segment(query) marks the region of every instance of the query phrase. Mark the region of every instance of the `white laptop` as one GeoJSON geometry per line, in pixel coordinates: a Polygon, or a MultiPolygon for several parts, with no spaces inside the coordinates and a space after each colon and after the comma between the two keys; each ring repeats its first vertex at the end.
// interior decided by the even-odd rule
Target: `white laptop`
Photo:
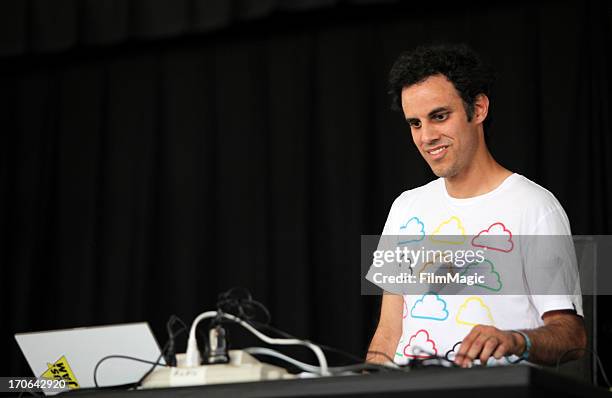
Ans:
{"type": "MultiPolygon", "coordinates": [[[[157,361],[161,352],[148,323],[138,323],[69,329],[15,334],[17,342],[35,376],[53,379],[58,375],[68,382],[69,389],[94,387],[94,368],[101,358],[111,355],[129,356],[153,362],[157,361]]],[[[99,365],[97,372],[97,381],[99,386],[111,386],[137,382],[153,365],[122,358],[110,358],[99,365]]]]}

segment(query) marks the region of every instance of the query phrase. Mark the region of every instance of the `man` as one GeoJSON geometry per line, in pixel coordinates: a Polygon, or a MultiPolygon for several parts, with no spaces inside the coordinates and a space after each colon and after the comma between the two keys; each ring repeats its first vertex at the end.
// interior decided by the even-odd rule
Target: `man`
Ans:
{"type": "MultiPolygon", "coordinates": [[[[571,235],[567,218],[561,206],[551,193],[520,175],[507,170],[496,161],[487,148],[484,130],[488,122],[490,87],[494,76],[474,52],[464,46],[433,46],[419,48],[398,58],[390,73],[390,92],[395,106],[403,111],[415,145],[438,179],[403,193],[394,201],[382,235],[395,235],[410,222],[416,222],[427,235],[434,234],[442,227],[454,226],[463,234],[476,236],[495,227],[510,237],[522,235],[571,235]]],[[[494,362],[502,364],[509,357],[524,359],[531,363],[553,365],[562,355],[565,360],[579,358],[586,345],[586,334],[582,318],[580,295],[487,295],[472,297],[434,295],[430,302],[439,306],[440,315],[419,315],[418,306],[423,304],[425,297],[394,294],[383,294],[379,323],[369,348],[368,361],[382,363],[391,358],[400,363],[419,358],[444,357],[463,367],[494,362]],[[481,321],[462,320],[462,312],[470,303],[482,311],[481,321]],[[422,351],[416,350],[418,340],[422,351]]],[[[505,256],[511,249],[494,253],[505,256]]]]}

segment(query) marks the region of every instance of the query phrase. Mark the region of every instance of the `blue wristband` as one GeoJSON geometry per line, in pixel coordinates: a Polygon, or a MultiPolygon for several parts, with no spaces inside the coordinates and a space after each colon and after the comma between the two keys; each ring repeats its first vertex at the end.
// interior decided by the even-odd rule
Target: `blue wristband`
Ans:
{"type": "Polygon", "coordinates": [[[511,332],[515,332],[523,336],[523,337],[525,341],[525,348],[523,352],[520,357],[520,359],[525,360],[529,359],[529,353],[532,346],[531,340],[527,334],[521,331],[517,330],[511,330],[511,332]]]}

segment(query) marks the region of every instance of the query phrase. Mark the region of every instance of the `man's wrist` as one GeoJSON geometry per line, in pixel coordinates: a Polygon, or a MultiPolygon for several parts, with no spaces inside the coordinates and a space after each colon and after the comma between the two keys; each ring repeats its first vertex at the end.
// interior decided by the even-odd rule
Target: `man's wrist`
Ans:
{"type": "Polygon", "coordinates": [[[517,330],[511,330],[514,342],[515,349],[514,355],[518,356],[524,359],[527,359],[529,355],[529,351],[531,347],[531,343],[529,337],[525,332],[517,330]]]}
{"type": "Polygon", "coordinates": [[[369,351],[366,357],[366,362],[371,363],[375,363],[382,364],[386,362],[390,362],[390,356],[386,355],[385,354],[384,352],[376,351],[369,351]]]}

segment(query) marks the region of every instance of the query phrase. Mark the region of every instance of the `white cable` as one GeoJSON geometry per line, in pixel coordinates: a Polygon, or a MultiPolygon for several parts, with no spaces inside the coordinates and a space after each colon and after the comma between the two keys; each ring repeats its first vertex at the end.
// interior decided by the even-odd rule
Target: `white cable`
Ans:
{"type": "Polygon", "coordinates": [[[319,374],[320,372],[320,368],[297,360],[286,355],[278,351],[271,349],[263,347],[250,347],[243,350],[249,354],[260,355],[265,355],[275,357],[283,360],[294,365],[299,368],[307,372],[319,374]]]}
{"type": "MultiPolygon", "coordinates": [[[[278,358],[292,364],[306,372],[310,373],[319,374],[320,372],[320,368],[297,360],[286,355],[276,350],[263,347],[249,347],[242,350],[253,355],[266,355],[278,358]]],[[[345,370],[352,367],[350,366],[329,367],[328,370],[335,375],[349,374],[354,374],[354,371],[345,370]]],[[[402,369],[396,364],[388,361],[385,363],[379,364],[380,367],[386,367],[390,369],[397,370],[402,369]]],[[[368,363],[358,364],[359,365],[368,365],[368,363]]]]}
{"type": "Polygon", "coordinates": [[[198,323],[203,319],[215,317],[218,313],[215,311],[209,311],[201,314],[193,321],[188,340],[187,348],[185,358],[185,363],[187,367],[196,367],[201,365],[201,359],[199,349],[197,345],[196,334],[196,328],[198,323]]]}
{"type": "MultiPolygon", "coordinates": [[[[323,376],[330,376],[326,358],[322,350],[317,346],[307,341],[296,339],[288,339],[272,338],[265,335],[241,319],[233,315],[225,313],[220,313],[222,317],[229,319],[241,325],[263,341],[269,344],[278,345],[301,345],[310,348],[315,354],[319,362],[320,368],[318,373],[323,376]]],[[[189,367],[199,366],[201,361],[196,338],[196,329],[199,322],[205,319],[216,317],[219,313],[216,311],[207,311],[197,316],[191,326],[186,355],[186,365],[189,367]]]]}

